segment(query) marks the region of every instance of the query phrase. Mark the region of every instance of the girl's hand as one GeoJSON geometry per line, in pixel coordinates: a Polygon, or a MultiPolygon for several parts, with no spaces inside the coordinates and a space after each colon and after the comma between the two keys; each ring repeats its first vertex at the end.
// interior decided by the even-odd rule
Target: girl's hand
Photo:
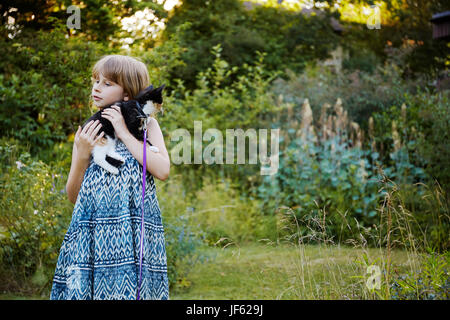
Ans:
{"type": "Polygon", "coordinates": [[[122,139],[125,135],[130,134],[128,129],[125,123],[123,116],[122,116],[120,107],[116,105],[114,105],[110,108],[106,109],[102,111],[102,117],[109,120],[113,126],[116,134],[118,138],[122,140],[122,139]]]}
{"type": "Polygon", "coordinates": [[[83,129],[79,126],[74,138],[74,142],[77,148],[77,154],[81,159],[86,160],[90,159],[91,152],[96,143],[100,139],[104,136],[104,132],[97,136],[98,132],[102,126],[98,119],[95,121],[90,121],[83,129]]]}

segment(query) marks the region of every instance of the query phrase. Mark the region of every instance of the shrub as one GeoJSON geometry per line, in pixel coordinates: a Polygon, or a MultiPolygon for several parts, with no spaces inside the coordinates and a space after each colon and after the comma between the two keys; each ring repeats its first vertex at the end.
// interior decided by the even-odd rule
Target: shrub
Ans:
{"type": "Polygon", "coordinates": [[[229,84],[237,80],[238,76],[245,76],[246,70],[242,67],[257,59],[257,52],[267,52],[266,65],[267,70],[271,72],[288,69],[298,71],[302,70],[306,62],[326,58],[331,50],[337,45],[339,38],[334,32],[330,23],[330,15],[323,10],[318,14],[307,15],[301,12],[263,5],[249,9],[237,0],[208,1],[186,0],[183,5],[175,9],[167,22],[163,38],[178,32],[176,27],[190,21],[188,29],[180,38],[180,45],[187,50],[180,56],[186,64],[175,67],[171,72],[171,79],[181,79],[189,90],[196,89],[195,76],[204,71],[213,63],[214,57],[206,56],[211,47],[219,45],[223,48],[223,56],[232,67],[237,67],[238,71],[230,76],[226,83],[229,84]]]}
{"type": "MultiPolygon", "coordinates": [[[[213,65],[204,72],[200,73],[197,78],[198,88],[192,91],[185,88],[183,82],[179,82],[172,95],[165,99],[164,127],[169,133],[179,128],[185,129],[190,133],[191,141],[194,134],[194,121],[201,121],[203,134],[208,128],[217,128],[225,138],[227,129],[239,128],[243,130],[265,128],[269,127],[273,117],[282,106],[275,104],[273,95],[270,91],[270,82],[275,75],[268,73],[264,70],[264,54],[260,54],[259,59],[252,65],[245,65],[246,74],[241,76],[230,85],[225,85],[225,80],[231,74],[236,72],[237,68],[231,66],[221,58],[221,47],[217,46],[212,49],[212,54],[216,57],[213,65]]],[[[192,192],[201,188],[203,179],[198,179],[202,174],[217,178],[222,177],[233,177],[233,181],[247,181],[248,174],[258,170],[255,165],[246,166],[242,165],[208,164],[179,164],[185,184],[189,184],[192,192]]],[[[180,143],[179,141],[171,141],[167,144],[169,149],[180,143]]],[[[212,142],[204,141],[202,148],[212,142]]],[[[192,149],[188,155],[192,162],[192,149]]],[[[248,189],[244,182],[242,189],[248,189]]],[[[172,140],[170,134],[168,138],[172,140]]]]}
{"type": "Polygon", "coordinates": [[[359,234],[359,228],[372,228],[379,224],[380,218],[378,208],[382,195],[378,191],[381,177],[378,173],[378,166],[383,166],[390,177],[405,184],[424,180],[425,176],[423,170],[412,165],[407,157],[401,157],[402,153],[400,149],[392,153],[393,162],[392,166],[385,166],[379,160],[379,154],[374,150],[363,150],[363,133],[358,124],[349,120],[339,100],[329,115],[330,105],[324,105],[319,122],[314,126],[312,112],[307,100],[300,111],[302,121],[299,125],[296,118],[288,114],[287,118],[292,120],[286,122],[281,149],[278,173],[272,176],[265,176],[257,191],[258,198],[262,201],[264,211],[271,215],[276,214],[280,208],[286,208],[292,212],[292,225],[300,224],[299,236],[310,237],[312,230],[307,225],[307,221],[317,221],[318,226],[327,232],[327,239],[334,239],[339,242],[356,238],[359,234]]]}
{"type": "Polygon", "coordinates": [[[374,123],[374,139],[376,147],[385,159],[391,163],[398,159],[389,159],[389,155],[394,150],[393,135],[394,131],[397,138],[397,145],[404,150],[404,157],[408,157],[411,163],[416,166],[424,168],[431,179],[430,183],[434,184],[435,179],[441,185],[446,195],[446,201],[450,204],[450,165],[449,161],[450,157],[449,150],[450,132],[448,126],[450,119],[450,105],[448,91],[434,93],[427,90],[423,90],[415,94],[405,94],[405,101],[401,106],[396,104],[382,112],[378,112],[373,115],[374,123]],[[395,126],[390,125],[395,121],[395,126]]]}
{"type": "Polygon", "coordinates": [[[7,38],[1,40],[0,51],[3,58],[0,64],[0,102],[2,106],[0,113],[0,125],[2,129],[2,135],[29,142],[31,155],[35,155],[43,148],[51,147],[57,142],[63,141],[70,132],[76,131],[74,123],[80,123],[89,116],[90,68],[95,59],[101,54],[99,46],[78,38],[65,39],[66,31],[65,26],[57,28],[51,32],[30,32],[25,30],[21,35],[11,39],[7,38]]]}
{"type": "Polygon", "coordinates": [[[300,75],[287,70],[287,80],[279,78],[274,81],[273,91],[276,96],[282,95],[283,100],[288,103],[292,103],[294,109],[300,109],[304,100],[308,99],[311,105],[314,116],[318,119],[323,105],[339,97],[348,111],[348,116],[363,128],[367,129],[369,117],[375,112],[382,112],[394,105],[400,106],[405,100],[404,94],[408,92],[414,92],[417,83],[402,80],[398,68],[393,65],[379,66],[372,72],[368,72],[361,70],[345,70],[340,73],[336,73],[329,69],[315,64],[308,64],[300,75]]]}
{"type": "Polygon", "coordinates": [[[223,246],[230,243],[239,244],[259,240],[263,238],[273,238],[273,217],[264,217],[259,209],[259,202],[255,199],[250,199],[240,194],[230,179],[222,178],[204,177],[203,186],[192,195],[186,191],[190,188],[183,185],[182,180],[178,176],[159,189],[158,197],[161,201],[161,207],[167,220],[179,225],[184,224],[185,233],[189,230],[196,239],[201,239],[203,244],[223,246]]]}
{"type": "Polygon", "coordinates": [[[218,245],[222,246],[233,243],[238,245],[247,242],[257,241],[263,238],[269,238],[273,239],[274,234],[271,228],[272,222],[269,217],[264,217],[259,209],[259,205],[257,199],[251,199],[240,196],[229,179],[219,179],[215,183],[213,179],[208,178],[202,189],[197,192],[196,196],[196,200],[191,208],[187,213],[189,219],[189,223],[197,229],[206,243],[210,245],[218,245]]]}
{"type": "Polygon", "coordinates": [[[2,280],[2,289],[20,292],[35,292],[42,293],[50,289],[54,270],[62,239],[70,221],[72,206],[66,199],[65,188],[66,177],[62,170],[48,165],[39,160],[33,159],[28,152],[17,154],[18,147],[11,144],[4,144],[0,146],[2,156],[8,160],[1,170],[1,175],[0,222],[1,236],[0,264],[2,280]]]}

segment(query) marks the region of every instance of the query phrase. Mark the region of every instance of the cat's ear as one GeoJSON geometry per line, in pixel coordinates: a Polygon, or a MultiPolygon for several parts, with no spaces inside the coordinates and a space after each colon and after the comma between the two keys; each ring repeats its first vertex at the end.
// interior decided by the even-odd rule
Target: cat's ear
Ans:
{"type": "Polygon", "coordinates": [[[153,101],[159,104],[162,104],[163,100],[162,96],[162,92],[165,87],[165,84],[164,84],[156,89],[155,90],[153,94],[153,101]]]}
{"type": "Polygon", "coordinates": [[[163,85],[157,88],[156,91],[158,93],[162,93],[163,89],[165,88],[165,84],[163,84],[163,85]]]}
{"type": "Polygon", "coordinates": [[[153,85],[150,85],[150,86],[140,91],[136,97],[135,96],[135,100],[137,100],[143,103],[144,101],[148,100],[148,98],[152,91],[154,90],[153,85]]]}

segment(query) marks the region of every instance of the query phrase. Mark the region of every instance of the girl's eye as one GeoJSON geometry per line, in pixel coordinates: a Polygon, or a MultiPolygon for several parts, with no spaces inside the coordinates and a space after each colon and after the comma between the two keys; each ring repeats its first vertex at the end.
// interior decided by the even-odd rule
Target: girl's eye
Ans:
{"type": "Polygon", "coordinates": [[[106,85],[108,86],[112,85],[108,82],[106,82],[106,85]]]}

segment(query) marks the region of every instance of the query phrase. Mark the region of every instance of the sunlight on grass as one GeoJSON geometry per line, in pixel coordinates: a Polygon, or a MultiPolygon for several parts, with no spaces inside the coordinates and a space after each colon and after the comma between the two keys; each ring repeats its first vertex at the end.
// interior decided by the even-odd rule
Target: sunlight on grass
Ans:
{"type": "MultiPolygon", "coordinates": [[[[359,263],[365,253],[372,263],[383,256],[379,249],[361,249],[336,246],[303,245],[299,246],[288,245],[272,246],[257,244],[252,244],[241,247],[229,246],[225,249],[219,248],[204,248],[204,254],[208,257],[208,261],[199,265],[189,276],[193,286],[185,291],[174,292],[170,299],[318,299],[362,299],[371,298],[365,287],[366,277],[366,268],[359,263]]],[[[405,251],[393,251],[392,258],[394,264],[401,266],[411,263],[405,251]]]]}

